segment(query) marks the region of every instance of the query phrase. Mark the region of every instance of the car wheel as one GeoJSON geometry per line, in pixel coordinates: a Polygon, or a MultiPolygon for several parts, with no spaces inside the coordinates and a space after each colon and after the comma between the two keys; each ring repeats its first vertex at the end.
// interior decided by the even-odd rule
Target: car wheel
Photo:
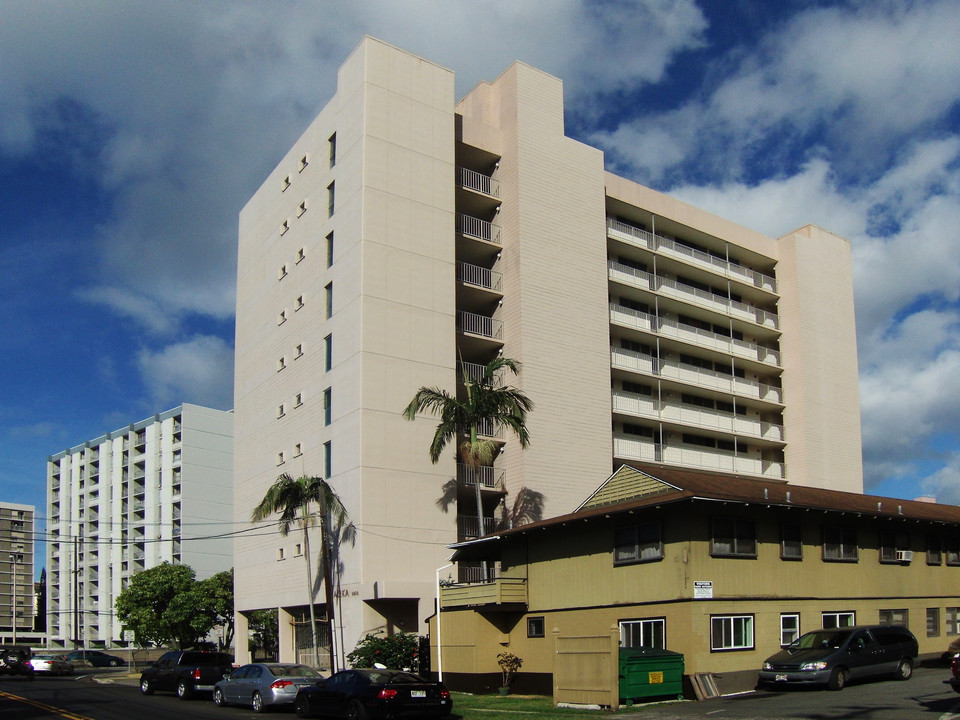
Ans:
{"type": "Polygon", "coordinates": [[[110,667],[118,667],[120,663],[117,659],[111,659],[108,663],[109,668],[110,667]]]}
{"type": "Polygon", "coordinates": [[[902,659],[898,666],[896,676],[898,680],[908,680],[912,677],[913,669],[912,661],[909,659],[902,659]]]}
{"type": "Polygon", "coordinates": [[[847,680],[847,673],[845,669],[837,667],[833,670],[827,683],[827,689],[833,691],[838,691],[843,689],[847,680]]]}
{"type": "Polygon", "coordinates": [[[216,706],[222,707],[226,704],[224,699],[223,694],[220,688],[215,688],[213,692],[213,701],[216,706]]]}
{"type": "Polygon", "coordinates": [[[186,681],[182,680],[178,684],[176,690],[177,696],[182,700],[187,700],[191,697],[193,692],[193,688],[186,681]]]}
{"type": "Polygon", "coordinates": [[[368,715],[366,709],[360,701],[356,700],[352,700],[349,704],[347,711],[347,716],[349,720],[367,720],[368,715]]]}
{"type": "Polygon", "coordinates": [[[258,692],[254,692],[252,699],[252,708],[255,713],[262,713],[264,710],[263,700],[261,694],[258,692]]]}
{"type": "Polygon", "coordinates": [[[151,695],[154,693],[154,689],[152,685],[148,679],[141,678],[140,685],[140,690],[143,695],[151,695]]]}

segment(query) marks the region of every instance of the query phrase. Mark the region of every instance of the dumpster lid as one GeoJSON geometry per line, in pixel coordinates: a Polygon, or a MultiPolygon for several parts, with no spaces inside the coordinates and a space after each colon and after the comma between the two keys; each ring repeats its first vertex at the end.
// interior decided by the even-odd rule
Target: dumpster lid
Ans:
{"type": "Polygon", "coordinates": [[[620,657],[683,657],[682,653],[677,652],[664,649],[648,647],[620,647],[619,651],[620,657]]]}

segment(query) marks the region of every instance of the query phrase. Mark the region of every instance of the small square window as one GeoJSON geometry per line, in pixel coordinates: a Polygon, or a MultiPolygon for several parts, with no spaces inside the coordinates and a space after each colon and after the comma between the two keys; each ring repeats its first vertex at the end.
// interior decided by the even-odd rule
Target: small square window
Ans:
{"type": "Polygon", "coordinates": [[[303,555],[302,549],[302,545],[300,543],[296,543],[294,547],[294,555],[298,557],[299,557],[303,555]]]}
{"type": "Polygon", "coordinates": [[[306,199],[299,204],[298,209],[297,216],[300,217],[306,212],[307,208],[307,204],[306,199]]]}
{"type": "Polygon", "coordinates": [[[302,454],[302,444],[300,443],[296,443],[294,447],[294,456],[299,458],[302,454]]]}
{"type": "Polygon", "coordinates": [[[278,466],[284,464],[285,460],[284,453],[280,451],[277,455],[276,459],[276,463],[278,466]]]}
{"type": "Polygon", "coordinates": [[[289,220],[285,220],[282,222],[280,234],[283,235],[287,233],[285,232],[288,232],[290,228],[290,222],[289,220]]]}
{"type": "Polygon", "coordinates": [[[926,628],[928,637],[940,637],[940,607],[934,608],[926,608],[926,628]]]}
{"type": "Polygon", "coordinates": [[[304,248],[301,248],[297,251],[296,262],[298,264],[303,260],[305,259],[305,252],[304,248]]]}
{"type": "Polygon", "coordinates": [[[288,272],[288,268],[286,263],[279,268],[278,273],[278,280],[281,280],[287,276],[288,272]]]}
{"type": "Polygon", "coordinates": [[[282,183],[282,192],[284,192],[290,187],[291,183],[291,179],[289,175],[288,175],[283,178],[282,183]]]}
{"type": "Polygon", "coordinates": [[[301,295],[296,298],[295,305],[295,310],[297,310],[301,309],[304,305],[304,300],[302,295],[301,295]]]}
{"type": "Polygon", "coordinates": [[[285,358],[283,357],[282,357],[278,359],[277,364],[277,371],[279,372],[286,368],[285,358]]]}
{"type": "Polygon", "coordinates": [[[297,393],[295,396],[295,407],[299,407],[303,405],[302,397],[302,393],[297,393]]]}
{"type": "Polygon", "coordinates": [[[302,344],[298,344],[295,348],[295,359],[303,356],[303,349],[302,344]]]}
{"type": "Polygon", "coordinates": [[[298,165],[298,172],[302,172],[309,164],[308,155],[304,154],[301,158],[298,165]]]}
{"type": "Polygon", "coordinates": [[[279,548],[277,549],[276,560],[281,561],[285,559],[285,552],[283,548],[279,548]]]}
{"type": "Polygon", "coordinates": [[[543,616],[527,617],[527,638],[541,638],[545,637],[545,620],[543,616]]]}
{"type": "Polygon", "coordinates": [[[277,322],[278,325],[285,323],[287,319],[287,315],[286,310],[282,310],[278,315],[277,322]]]}
{"type": "Polygon", "coordinates": [[[802,546],[801,527],[799,523],[783,523],[781,526],[781,559],[790,560],[798,560],[803,558],[802,546]]]}
{"type": "Polygon", "coordinates": [[[278,406],[277,411],[277,418],[281,418],[285,416],[285,406],[282,404],[278,406]]]}

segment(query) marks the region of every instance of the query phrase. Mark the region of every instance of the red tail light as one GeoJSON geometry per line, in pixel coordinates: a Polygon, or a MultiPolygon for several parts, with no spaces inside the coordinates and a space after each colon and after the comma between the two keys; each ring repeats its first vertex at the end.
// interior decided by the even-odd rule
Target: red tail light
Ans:
{"type": "Polygon", "coordinates": [[[194,679],[199,681],[201,678],[201,673],[199,668],[197,668],[193,670],[192,675],[194,679]]]}
{"type": "Polygon", "coordinates": [[[384,688],[379,691],[378,698],[384,700],[389,700],[395,698],[399,692],[395,689],[389,688],[384,688]]]}
{"type": "Polygon", "coordinates": [[[287,680],[277,680],[270,685],[271,689],[281,689],[295,684],[291,681],[287,680]]]}
{"type": "Polygon", "coordinates": [[[958,676],[960,673],[960,655],[954,655],[951,664],[951,672],[954,677],[958,676]]]}
{"type": "Polygon", "coordinates": [[[440,691],[440,695],[441,699],[445,700],[450,699],[450,692],[446,689],[441,689],[440,691]]]}

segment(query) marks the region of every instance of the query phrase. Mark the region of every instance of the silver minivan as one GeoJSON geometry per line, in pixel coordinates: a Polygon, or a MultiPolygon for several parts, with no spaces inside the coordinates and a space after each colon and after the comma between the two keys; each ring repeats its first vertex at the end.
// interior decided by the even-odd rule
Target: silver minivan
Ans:
{"type": "Polygon", "coordinates": [[[875,625],[822,629],[806,633],[764,662],[759,677],[760,683],[776,685],[821,684],[832,690],[841,690],[849,680],[876,676],[889,675],[905,681],[912,676],[914,663],[918,653],[918,641],[906,627],[894,625],[875,625]]]}

